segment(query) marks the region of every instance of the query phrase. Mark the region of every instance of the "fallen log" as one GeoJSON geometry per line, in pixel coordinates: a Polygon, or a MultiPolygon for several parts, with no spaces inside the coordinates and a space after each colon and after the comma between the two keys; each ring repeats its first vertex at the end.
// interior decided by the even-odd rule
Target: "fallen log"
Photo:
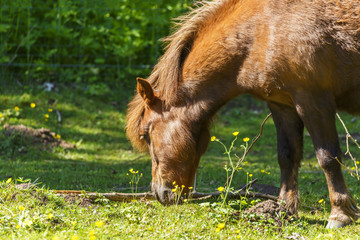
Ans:
{"type": "MultiPolygon", "coordinates": [[[[71,194],[76,195],[93,200],[100,198],[104,198],[108,199],[112,201],[121,201],[142,200],[155,200],[156,198],[152,192],[136,193],[119,193],[115,192],[109,193],[103,193],[89,192],[69,190],[55,190],[56,194],[62,195],[71,194]]],[[[257,179],[255,179],[239,189],[228,193],[228,199],[238,199],[242,197],[269,199],[276,201],[279,199],[274,196],[257,192],[250,192],[245,190],[257,181],[257,179]]],[[[216,192],[207,193],[197,192],[191,192],[189,195],[188,201],[196,201],[203,200],[215,197],[219,197],[222,193],[218,191],[216,192]]]]}

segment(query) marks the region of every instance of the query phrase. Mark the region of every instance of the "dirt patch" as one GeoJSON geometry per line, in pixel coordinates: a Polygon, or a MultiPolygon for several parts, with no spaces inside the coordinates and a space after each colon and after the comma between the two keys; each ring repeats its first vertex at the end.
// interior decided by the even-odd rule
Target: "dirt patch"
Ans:
{"type": "Polygon", "coordinates": [[[62,196],[65,200],[65,201],[70,203],[72,204],[76,204],[81,207],[89,207],[94,205],[92,200],[87,198],[80,197],[79,195],[73,194],[63,194],[59,196],[62,196]]]}
{"type": "Polygon", "coordinates": [[[259,203],[252,207],[244,211],[245,216],[249,217],[251,221],[255,221],[264,220],[275,225],[280,226],[284,223],[283,222],[290,219],[292,215],[288,213],[288,212],[286,208],[282,203],[275,201],[271,200],[267,200],[259,203]]]}
{"type": "Polygon", "coordinates": [[[5,124],[4,127],[5,134],[9,137],[14,135],[18,135],[23,136],[24,140],[29,141],[32,145],[42,146],[46,148],[59,147],[66,149],[76,148],[77,147],[73,144],[68,143],[56,137],[56,134],[48,129],[44,128],[36,129],[31,128],[24,125],[13,125],[5,124]]]}

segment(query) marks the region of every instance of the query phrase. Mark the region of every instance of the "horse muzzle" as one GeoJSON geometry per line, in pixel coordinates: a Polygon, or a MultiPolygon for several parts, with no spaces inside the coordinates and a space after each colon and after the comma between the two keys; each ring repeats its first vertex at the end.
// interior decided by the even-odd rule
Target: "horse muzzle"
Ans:
{"type": "Polygon", "coordinates": [[[152,183],[152,190],[157,200],[164,205],[170,205],[175,203],[175,194],[172,190],[172,189],[166,186],[157,184],[158,183],[152,183]]]}

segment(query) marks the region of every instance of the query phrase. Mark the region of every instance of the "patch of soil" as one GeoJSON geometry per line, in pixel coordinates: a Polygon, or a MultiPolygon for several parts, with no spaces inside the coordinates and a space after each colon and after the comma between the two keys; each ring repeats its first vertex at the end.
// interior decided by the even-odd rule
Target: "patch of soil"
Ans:
{"type": "Polygon", "coordinates": [[[76,204],[81,207],[89,207],[94,205],[92,200],[87,198],[79,197],[78,195],[74,194],[61,194],[61,195],[65,200],[65,201],[70,203],[72,204],[76,204]]]}
{"type": "Polygon", "coordinates": [[[267,200],[259,203],[250,208],[245,210],[244,213],[249,217],[251,222],[252,221],[265,220],[270,223],[273,223],[278,226],[281,226],[284,221],[289,219],[292,215],[288,213],[287,209],[285,207],[282,203],[275,201],[271,200],[267,200]]]}
{"type": "Polygon", "coordinates": [[[60,147],[64,149],[68,149],[75,148],[77,147],[73,144],[68,143],[58,138],[56,138],[56,134],[48,129],[44,128],[36,129],[31,128],[24,125],[13,125],[5,124],[4,127],[5,134],[9,137],[16,134],[21,136],[32,144],[35,145],[41,145],[47,147],[60,147]]]}

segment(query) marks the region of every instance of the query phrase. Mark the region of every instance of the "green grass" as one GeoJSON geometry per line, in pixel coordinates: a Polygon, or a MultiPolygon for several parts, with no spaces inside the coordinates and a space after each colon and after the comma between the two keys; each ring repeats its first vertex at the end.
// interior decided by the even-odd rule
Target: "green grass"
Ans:
{"type": "MultiPolygon", "coordinates": [[[[122,203],[100,201],[89,207],[83,207],[73,202],[67,202],[62,198],[54,194],[52,190],[66,189],[105,192],[114,191],[130,192],[128,172],[132,168],[144,174],[138,185],[141,191],[149,190],[151,178],[151,158],[147,155],[133,151],[124,131],[125,123],[126,99],[108,101],[103,98],[89,98],[78,90],[59,88],[58,92],[45,93],[35,87],[24,89],[7,89],[0,94],[0,113],[7,114],[0,124],[23,124],[35,128],[45,127],[60,135],[63,140],[75,144],[78,148],[66,150],[57,147],[48,151],[0,134],[0,224],[0,239],[159,239],[260,239],[276,239],[299,235],[311,239],[360,239],[358,223],[337,231],[324,229],[330,209],[328,193],[325,178],[317,163],[309,135],[305,133],[305,143],[304,158],[300,172],[299,186],[302,206],[297,220],[290,222],[285,221],[281,227],[262,221],[250,222],[248,217],[238,217],[234,215],[239,205],[236,201],[230,206],[220,207],[221,200],[188,203],[178,206],[165,207],[155,201],[122,203]],[[36,183],[38,188],[27,190],[15,189],[14,180],[19,178],[26,179],[36,183]],[[221,222],[226,226],[217,233],[216,229],[221,222]],[[62,120],[58,125],[56,110],[60,113],[62,120]],[[311,211],[306,206],[317,207],[317,211],[311,211]],[[318,199],[325,199],[325,205],[319,204],[318,199]],[[50,114],[49,120],[45,121],[44,114],[50,114]],[[10,184],[5,182],[10,176],[13,180],[10,184]],[[17,113],[14,109],[15,105],[21,109],[17,113]],[[37,103],[35,108],[30,107],[30,103],[37,103]],[[48,113],[50,107],[54,112],[48,113]]],[[[260,126],[268,111],[263,103],[253,100],[247,95],[228,104],[220,113],[213,123],[212,134],[229,146],[234,131],[239,131],[239,145],[243,137],[253,138],[258,133],[260,126]]],[[[255,145],[233,182],[234,187],[244,185],[247,180],[247,172],[259,179],[259,183],[279,186],[279,169],[277,164],[276,143],[276,134],[273,122],[270,118],[265,125],[263,135],[255,145]],[[260,171],[264,170],[271,173],[266,175],[260,171]]],[[[198,191],[214,191],[226,181],[226,173],[223,169],[227,159],[220,144],[211,141],[207,152],[200,162],[198,177],[198,191]]],[[[355,199],[360,204],[360,186],[356,179],[345,173],[345,177],[355,199]]],[[[355,133],[360,130],[360,121],[352,116],[341,114],[350,132],[355,133]]],[[[359,157],[358,151],[352,145],[352,151],[355,157],[359,157]]],[[[345,164],[351,168],[351,160],[345,159],[345,164]]],[[[339,122],[339,134],[344,133],[339,122]]],[[[344,140],[342,148],[345,152],[344,140]]]]}

